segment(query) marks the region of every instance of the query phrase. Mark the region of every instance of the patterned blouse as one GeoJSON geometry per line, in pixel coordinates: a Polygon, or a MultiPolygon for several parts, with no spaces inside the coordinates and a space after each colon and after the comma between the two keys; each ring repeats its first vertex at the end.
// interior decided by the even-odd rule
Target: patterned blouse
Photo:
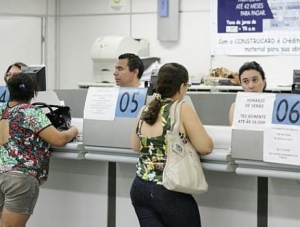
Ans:
{"type": "Polygon", "coordinates": [[[173,101],[169,99],[164,99],[166,100],[162,100],[162,105],[160,111],[161,117],[162,115],[162,120],[163,132],[161,136],[153,137],[146,137],[141,134],[141,127],[144,121],[144,115],[147,108],[146,106],[141,116],[136,131],[140,139],[140,156],[138,161],[136,165],[137,170],[136,172],[138,176],[144,180],[158,182],[158,183],[162,182],[162,176],[163,172],[166,162],[166,156],[168,148],[167,143],[166,133],[170,128],[170,120],[169,113],[171,105],[173,101]]]}
{"type": "Polygon", "coordinates": [[[0,118],[9,119],[9,134],[10,136],[8,142],[2,146],[0,144],[0,173],[11,171],[15,171],[28,172],[39,180],[47,180],[49,169],[50,152],[48,143],[39,137],[40,132],[51,124],[49,120],[42,110],[29,104],[20,104],[13,107],[7,107],[7,103],[0,103],[0,118]]]}

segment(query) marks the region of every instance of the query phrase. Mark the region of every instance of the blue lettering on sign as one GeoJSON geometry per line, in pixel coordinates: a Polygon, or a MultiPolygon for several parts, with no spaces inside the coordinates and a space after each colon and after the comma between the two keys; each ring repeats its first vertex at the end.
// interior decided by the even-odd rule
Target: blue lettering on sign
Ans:
{"type": "Polygon", "coordinates": [[[120,87],[117,103],[115,117],[128,117],[133,118],[137,116],[139,112],[140,109],[145,105],[147,94],[147,88],[128,88],[122,87],[121,89],[120,87]]]}
{"type": "Polygon", "coordinates": [[[0,103],[3,102],[8,102],[9,98],[9,92],[6,86],[0,86],[0,103]]]}
{"type": "Polygon", "coordinates": [[[277,94],[276,97],[274,104],[272,116],[272,122],[273,124],[292,125],[300,125],[300,96],[296,94],[277,94]]]}
{"type": "Polygon", "coordinates": [[[218,6],[217,11],[218,15],[218,33],[246,33],[263,32],[263,19],[272,19],[274,18],[270,8],[267,0],[231,0],[227,1],[223,0],[218,0],[218,6]]]}

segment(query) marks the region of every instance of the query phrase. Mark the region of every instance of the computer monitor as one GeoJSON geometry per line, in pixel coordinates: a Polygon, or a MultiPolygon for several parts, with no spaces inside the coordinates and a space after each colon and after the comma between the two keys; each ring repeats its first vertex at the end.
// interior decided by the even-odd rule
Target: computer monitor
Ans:
{"type": "Polygon", "coordinates": [[[293,84],[298,83],[300,83],[300,70],[295,70],[297,69],[293,70],[293,84]]]}
{"type": "Polygon", "coordinates": [[[45,65],[28,65],[30,66],[22,67],[22,69],[21,69],[23,73],[25,73],[30,76],[36,81],[37,85],[38,91],[46,91],[46,69],[45,65]]]}
{"type": "Polygon", "coordinates": [[[157,77],[158,69],[153,69],[151,73],[151,75],[148,88],[148,95],[153,95],[153,92],[154,94],[157,90],[157,77]]]}
{"type": "Polygon", "coordinates": [[[297,69],[293,70],[293,82],[292,89],[291,93],[296,94],[300,94],[300,70],[295,70],[297,69]]]}

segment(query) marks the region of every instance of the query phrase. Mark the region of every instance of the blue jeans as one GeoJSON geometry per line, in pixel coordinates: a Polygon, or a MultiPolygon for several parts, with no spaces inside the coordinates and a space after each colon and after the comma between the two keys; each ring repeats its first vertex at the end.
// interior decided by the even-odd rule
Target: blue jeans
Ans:
{"type": "Polygon", "coordinates": [[[192,195],[171,191],[165,188],[161,185],[151,182],[145,181],[140,178],[137,175],[133,182],[130,193],[131,199],[133,205],[139,221],[141,227],[201,227],[201,221],[198,206],[195,200],[192,195]]]}

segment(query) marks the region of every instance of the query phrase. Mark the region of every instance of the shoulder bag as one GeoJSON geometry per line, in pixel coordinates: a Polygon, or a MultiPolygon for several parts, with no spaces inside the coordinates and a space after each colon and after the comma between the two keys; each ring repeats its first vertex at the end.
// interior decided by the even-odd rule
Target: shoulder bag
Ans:
{"type": "Polygon", "coordinates": [[[42,102],[36,102],[31,104],[40,108],[44,108],[48,109],[48,112],[44,111],[46,112],[46,115],[51,122],[53,126],[59,130],[66,130],[70,128],[71,122],[71,111],[69,106],[64,106],[47,104],[42,102]]]}
{"type": "Polygon", "coordinates": [[[171,127],[167,133],[168,149],[166,164],[163,173],[163,180],[162,182],[164,187],[170,190],[190,194],[201,194],[207,191],[208,187],[202,167],[199,156],[191,143],[187,139],[187,143],[183,143],[183,142],[179,135],[180,115],[181,105],[184,101],[175,101],[172,105],[170,109],[171,127]]]}

